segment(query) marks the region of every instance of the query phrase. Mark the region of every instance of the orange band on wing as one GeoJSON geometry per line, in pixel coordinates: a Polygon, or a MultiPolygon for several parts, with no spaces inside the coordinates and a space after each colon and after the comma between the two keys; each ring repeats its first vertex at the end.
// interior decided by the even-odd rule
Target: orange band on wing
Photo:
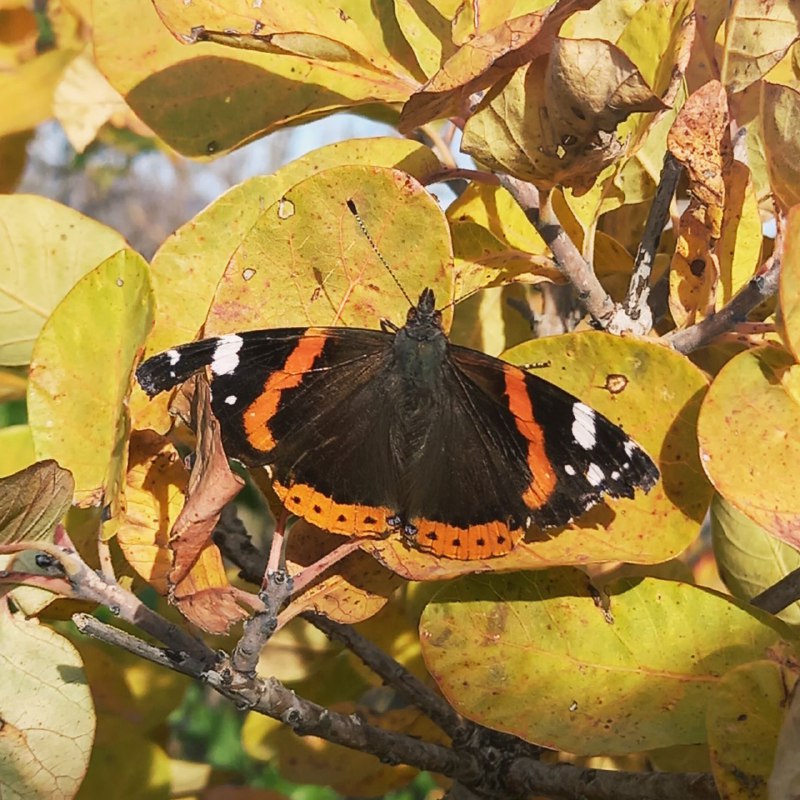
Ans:
{"type": "Polygon", "coordinates": [[[504,369],[506,392],[510,412],[514,415],[517,428],[528,442],[527,462],[532,475],[531,483],[524,492],[522,498],[527,507],[534,510],[544,506],[552,494],[557,484],[557,478],[546,451],[543,428],[535,421],[531,402],[523,371],[507,365],[504,369]]]}
{"type": "Polygon", "coordinates": [[[301,517],[320,528],[336,533],[349,534],[355,536],[366,536],[385,533],[393,527],[387,521],[394,514],[389,508],[337,503],[308,485],[297,483],[286,486],[275,480],[273,486],[279,498],[288,511],[301,517]]]}
{"type": "Polygon", "coordinates": [[[245,411],[243,415],[244,428],[248,442],[256,450],[267,452],[273,449],[276,443],[268,424],[278,411],[283,391],[298,386],[302,381],[306,372],[311,369],[324,348],[325,338],[321,336],[300,337],[296,346],[287,359],[283,368],[271,374],[265,383],[263,391],[245,411]]]}
{"type": "Polygon", "coordinates": [[[440,522],[435,522],[423,519],[412,519],[412,524],[418,529],[413,542],[419,549],[444,557],[462,560],[472,560],[496,557],[510,552],[523,535],[523,531],[519,528],[511,530],[504,522],[497,521],[473,525],[463,528],[440,522]]]}

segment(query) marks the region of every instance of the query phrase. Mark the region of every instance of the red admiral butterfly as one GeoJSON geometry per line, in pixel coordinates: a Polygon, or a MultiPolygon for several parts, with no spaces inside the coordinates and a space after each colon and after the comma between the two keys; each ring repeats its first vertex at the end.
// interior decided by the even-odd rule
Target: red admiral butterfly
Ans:
{"type": "Polygon", "coordinates": [[[603,495],[631,498],[637,486],[648,492],[659,477],[658,469],[642,448],[613,423],[562,389],[509,363],[448,342],[431,289],[424,290],[401,328],[384,321],[380,330],[341,328],[286,328],[231,334],[179,346],[146,360],[136,372],[140,385],[151,396],[175,386],[205,367],[210,367],[213,410],[220,423],[226,453],[250,466],[265,465],[279,497],[289,511],[328,531],[359,536],[399,532],[409,544],[434,554],[457,559],[477,559],[508,554],[530,525],[545,528],[562,526],[601,500],[603,495]]]}

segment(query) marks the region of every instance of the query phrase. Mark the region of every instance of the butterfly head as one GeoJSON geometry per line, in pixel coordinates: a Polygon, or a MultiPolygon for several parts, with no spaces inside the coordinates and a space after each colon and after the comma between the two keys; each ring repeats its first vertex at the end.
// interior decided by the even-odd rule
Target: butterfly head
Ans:
{"type": "Polygon", "coordinates": [[[433,338],[442,333],[442,317],[441,312],[435,309],[435,297],[433,291],[429,288],[425,288],[420,296],[417,305],[409,309],[405,328],[411,338],[421,340],[433,338]]]}

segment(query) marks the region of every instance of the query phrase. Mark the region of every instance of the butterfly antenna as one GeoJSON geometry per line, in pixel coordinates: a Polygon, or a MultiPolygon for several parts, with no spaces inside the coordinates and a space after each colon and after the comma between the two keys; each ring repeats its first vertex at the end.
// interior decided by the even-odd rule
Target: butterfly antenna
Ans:
{"type": "Polygon", "coordinates": [[[369,232],[353,201],[349,198],[346,203],[349,210],[355,218],[362,233],[365,237],[378,258],[391,276],[410,306],[415,305],[400,282],[391,266],[380,251],[369,232]]]}

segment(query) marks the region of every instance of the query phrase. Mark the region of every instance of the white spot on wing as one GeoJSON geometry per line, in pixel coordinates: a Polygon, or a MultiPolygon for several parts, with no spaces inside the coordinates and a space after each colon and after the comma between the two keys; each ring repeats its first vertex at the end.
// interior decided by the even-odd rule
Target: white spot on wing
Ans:
{"type": "Polygon", "coordinates": [[[591,450],[596,445],[596,418],[594,410],[582,403],[578,402],[573,405],[573,415],[574,419],[571,430],[574,440],[582,447],[587,450],[591,450]]]}
{"type": "Polygon", "coordinates": [[[577,473],[575,469],[572,465],[568,464],[564,466],[564,470],[568,475],[573,476],[577,473]]]}
{"type": "Polygon", "coordinates": [[[615,470],[611,472],[611,479],[615,481],[619,479],[621,477],[619,472],[615,470]]]}
{"type": "Polygon", "coordinates": [[[235,370],[239,363],[239,358],[238,354],[243,342],[242,338],[235,334],[231,334],[220,337],[215,348],[211,365],[212,372],[216,375],[226,375],[231,373],[235,370]]]}
{"type": "Polygon", "coordinates": [[[639,449],[635,442],[629,439],[624,442],[623,446],[625,451],[625,452],[629,457],[634,455],[639,449]]]}
{"type": "Polygon", "coordinates": [[[173,349],[169,349],[166,354],[168,356],[170,365],[172,366],[176,365],[179,361],[181,357],[179,351],[173,349]]]}
{"type": "Polygon", "coordinates": [[[234,395],[230,395],[226,397],[224,402],[229,405],[232,405],[236,403],[237,399],[238,398],[234,395]]]}
{"type": "Polygon", "coordinates": [[[593,463],[591,463],[588,468],[586,475],[587,479],[591,485],[596,487],[601,485],[605,480],[605,474],[599,466],[593,463]]]}

